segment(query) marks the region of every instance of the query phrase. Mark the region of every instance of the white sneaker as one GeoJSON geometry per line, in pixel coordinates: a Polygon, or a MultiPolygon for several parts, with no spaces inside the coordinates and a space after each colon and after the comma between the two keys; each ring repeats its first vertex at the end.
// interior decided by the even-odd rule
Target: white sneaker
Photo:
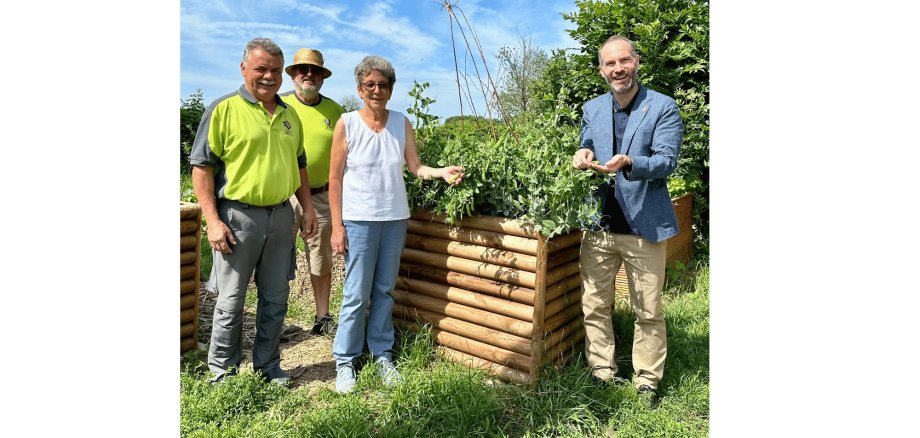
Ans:
{"type": "Polygon", "coordinates": [[[356,384],[356,374],[353,365],[349,363],[337,367],[336,388],[336,392],[343,394],[347,394],[353,391],[356,384]]]}
{"type": "Polygon", "coordinates": [[[386,357],[378,357],[375,361],[377,365],[377,372],[385,386],[390,387],[394,386],[402,381],[402,377],[391,360],[386,357]]]}

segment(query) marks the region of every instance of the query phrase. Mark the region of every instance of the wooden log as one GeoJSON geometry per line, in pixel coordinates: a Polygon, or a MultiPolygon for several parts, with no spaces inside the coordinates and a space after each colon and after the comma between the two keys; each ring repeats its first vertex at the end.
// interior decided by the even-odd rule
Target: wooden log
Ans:
{"type": "Polygon", "coordinates": [[[553,284],[564,278],[580,272],[579,261],[575,260],[548,271],[547,274],[546,284],[553,284]]]}
{"type": "Polygon", "coordinates": [[[547,265],[547,269],[552,269],[565,264],[574,260],[577,261],[580,255],[580,245],[569,247],[555,253],[548,255],[547,265]]]}
{"type": "Polygon", "coordinates": [[[200,212],[200,208],[198,204],[194,203],[180,202],[180,221],[186,219],[194,219],[199,217],[200,212]]]}
{"type": "Polygon", "coordinates": [[[195,349],[197,345],[196,338],[190,337],[181,339],[180,344],[180,352],[183,353],[195,349]]]}
{"type": "Polygon", "coordinates": [[[537,262],[535,256],[473,244],[414,234],[406,234],[405,247],[464,258],[503,266],[535,272],[537,262]]]}
{"type": "MultiPolygon", "coordinates": [[[[469,260],[464,258],[429,252],[409,248],[405,248],[402,253],[403,260],[455,271],[490,279],[502,281],[516,285],[530,288],[534,288],[536,280],[536,273],[497,265],[469,260]]],[[[555,271],[564,269],[564,267],[559,267],[555,271]]],[[[575,262],[576,271],[578,266],[575,262]]]]}
{"type": "Polygon", "coordinates": [[[197,235],[188,235],[180,237],[180,250],[184,251],[187,250],[194,250],[197,246],[199,241],[197,235]]]}
{"type": "MultiPolygon", "coordinates": [[[[539,358],[543,358],[544,348],[544,325],[545,297],[547,282],[547,264],[548,246],[545,238],[542,234],[537,237],[538,243],[537,266],[536,265],[535,299],[533,309],[533,326],[530,349],[530,356],[537,363],[539,363],[539,358]]],[[[540,370],[539,366],[531,367],[530,374],[531,381],[538,381],[540,370]]]]}
{"type": "Polygon", "coordinates": [[[182,251],[180,254],[180,265],[184,265],[188,264],[195,263],[198,258],[198,252],[193,250],[194,251],[182,251]]]}
{"type": "Polygon", "coordinates": [[[196,268],[196,264],[188,264],[180,266],[180,281],[183,280],[195,279],[196,275],[198,275],[198,271],[196,268]]]}
{"type": "Polygon", "coordinates": [[[180,311],[189,308],[194,308],[198,300],[198,293],[189,293],[180,296],[180,311]]]}
{"type": "MultiPolygon", "coordinates": [[[[540,233],[534,230],[534,225],[520,220],[488,216],[470,216],[461,220],[457,226],[467,229],[476,229],[508,234],[535,239],[540,233]]],[[[412,215],[412,219],[428,222],[435,222],[446,223],[446,216],[435,214],[429,211],[424,211],[420,210],[412,215]]]]}
{"type": "Polygon", "coordinates": [[[494,248],[498,248],[531,255],[537,255],[537,243],[535,239],[482,230],[460,228],[437,222],[426,222],[418,220],[408,220],[408,233],[430,236],[494,248]]]}
{"type": "Polygon", "coordinates": [[[629,296],[628,280],[625,268],[625,263],[620,268],[615,275],[614,282],[614,289],[617,295],[628,298],[629,296]]]}
{"type": "Polygon", "coordinates": [[[438,313],[412,307],[407,307],[396,302],[393,307],[393,313],[403,319],[416,320],[428,324],[432,327],[446,331],[454,334],[508,350],[523,354],[529,354],[530,343],[529,339],[523,338],[487,328],[438,313]]]}
{"type": "MultiPolygon", "coordinates": [[[[477,341],[469,339],[435,328],[430,328],[433,339],[436,344],[482,358],[498,364],[516,369],[525,373],[529,372],[531,361],[530,357],[477,341]]],[[[409,321],[394,317],[394,324],[400,327],[418,331],[422,326],[417,322],[409,321]]]]}
{"type": "Polygon", "coordinates": [[[549,241],[548,253],[551,254],[573,246],[580,247],[580,243],[583,237],[583,232],[576,230],[563,235],[555,236],[549,241]]]}
{"type": "Polygon", "coordinates": [[[188,336],[193,336],[195,332],[195,325],[192,323],[187,323],[185,324],[181,324],[180,328],[180,332],[181,338],[190,337],[188,336]]]}
{"type": "Polygon", "coordinates": [[[459,319],[479,325],[526,338],[531,338],[533,324],[516,319],[444,300],[417,294],[411,294],[399,289],[394,289],[393,296],[395,301],[408,307],[415,307],[459,319]]]}
{"type": "Polygon", "coordinates": [[[187,308],[189,309],[184,309],[180,311],[180,324],[189,323],[194,323],[194,320],[197,319],[197,315],[195,313],[194,308],[187,308]]]}
{"type": "Polygon", "coordinates": [[[197,291],[198,285],[196,280],[185,280],[180,282],[180,296],[188,293],[193,293],[197,291]]]}
{"type": "Polygon", "coordinates": [[[564,359],[567,355],[571,353],[571,349],[584,339],[584,328],[575,330],[571,335],[565,337],[558,343],[550,349],[547,350],[543,359],[539,362],[541,367],[545,364],[553,362],[558,359],[564,359]]]}
{"type": "Polygon", "coordinates": [[[180,236],[191,235],[197,235],[200,229],[198,220],[189,219],[187,220],[180,220],[180,236]]]}
{"type": "Polygon", "coordinates": [[[572,318],[582,314],[581,304],[580,300],[572,303],[560,312],[546,319],[544,327],[545,332],[556,330],[572,318]]]}
{"type": "Polygon", "coordinates": [[[489,360],[493,362],[525,372],[529,372],[532,361],[529,356],[507,350],[474,340],[462,337],[436,328],[432,328],[432,336],[440,345],[469,354],[489,360]]]}
{"type": "Polygon", "coordinates": [[[568,292],[581,287],[581,278],[580,272],[572,275],[562,280],[547,286],[546,296],[546,300],[553,300],[567,292],[568,292]]]}
{"type": "Polygon", "coordinates": [[[397,277],[396,288],[405,290],[410,293],[417,293],[481,309],[522,320],[529,320],[533,314],[532,306],[527,305],[508,300],[455,287],[449,285],[436,283],[419,279],[410,279],[401,275],[397,277]]]}
{"type": "Polygon", "coordinates": [[[486,279],[479,277],[439,268],[404,261],[400,263],[400,268],[407,278],[421,277],[449,284],[453,286],[510,300],[529,305],[533,304],[534,290],[510,284],[504,282],[486,279]]]}
{"type": "Polygon", "coordinates": [[[552,330],[547,330],[544,340],[544,345],[546,349],[550,349],[560,342],[563,339],[579,329],[583,329],[583,317],[580,315],[573,318],[558,329],[552,330]]]}
{"type": "Polygon", "coordinates": [[[436,353],[445,358],[454,362],[460,363],[469,368],[481,369],[494,376],[502,380],[513,383],[522,384],[529,383],[529,376],[519,371],[476,356],[471,355],[443,346],[436,347],[436,353]]]}
{"type": "Polygon", "coordinates": [[[577,288],[551,301],[546,304],[544,314],[547,319],[555,315],[573,303],[580,303],[582,295],[581,288],[577,288]]]}

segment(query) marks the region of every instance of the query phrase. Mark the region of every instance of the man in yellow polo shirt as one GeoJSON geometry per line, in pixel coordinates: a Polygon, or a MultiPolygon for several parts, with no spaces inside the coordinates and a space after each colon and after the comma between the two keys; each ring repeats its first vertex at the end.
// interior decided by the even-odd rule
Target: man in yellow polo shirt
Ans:
{"type": "Polygon", "coordinates": [[[253,368],[267,381],[284,385],[291,379],[280,367],[279,339],[287,309],[289,281],[293,279],[296,268],[294,238],[290,231],[295,219],[288,200],[294,192],[305,207],[303,237],[308,238],[316,233],[316,219],[308,192],[307,159],[303,149],[303,130],[297,114],[277,96],[282,80],[283,52],[274,42],[266,38],[255,38],[246,45],[240,68],[244,83],[237,91],[215,100],[203,114],[190,156],[193,187],[207,224],[207,238],[214,252],[212,274],[219,292],[214,312],[208,362],[215,383],[236,373],[242,360],[243,311],[248,283],[254,272],[258,295],[255,336],[252,355],[253,368]]]}
{"type": "MultiPolygon", "coordinates": [[[[285,70],[294,82],[294,90],[280,95],[282,100],[297,111],[304,130],[304,149],[307,157],[311,196],[318,223],[318,231],[316,235],[305,241],[309,252],[311,282],[316,306],[316,319],[311,331],[317,335],[330,334],[334,328],[334,319],[329,313],[333,257],[330,241],[331,235],[330,211],[328,197],[328,179],[333,129],[344,110],[339,104],[320,93],[324,80],[332,75],[331,71],[324,67],[324,58],[320,51],[308,48],[301,48],[296,52],[294,60],[285,70]]],[[[300,211],[301,205],[293,196],[291,200],[296,212],[300,211]]],[[[304,224],[297,221],[294,233],[304,224]]]]}

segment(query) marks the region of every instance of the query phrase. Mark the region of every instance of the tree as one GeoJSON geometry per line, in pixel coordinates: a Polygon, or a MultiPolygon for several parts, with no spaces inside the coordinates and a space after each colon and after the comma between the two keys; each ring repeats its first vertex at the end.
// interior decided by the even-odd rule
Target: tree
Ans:
{"type": "Polygon", "coordinates": [[[533,44],[532,38],[526,38],[519,34],[517,47],[502,47],[496,56],[499,62],[500,70],[498,89],[498,96],[499,102],[493,102],[493,109],[500,104],[505,116],[511,118],[534,111],[535,103],[538,99],[534,92],[533,85],[542,74],[548,59],[546,52],[533,44]]]}
{"type": "Polygon", "coordinates": [[[188,99],[180,99],[180,163],[187,163],[191,147],[194,142],[197,131],[202,115],[205,110],[202,91],[199,88],[196,92],[192,93],[188,99]]]}
{"type": "Polygon", "coordinates": [[[354,111],[359,109],[363,106],[361,101],[353,95],[347,95],[341,98],[339,102],[346,112],[354,111]]]}
{"type": "Polygon", "coordinates": [[[576,27],[567,31],[581,47],[572,51],[555,50],[535,88],[544,109],[561,106],[580,107],[583,102],[610,90],[598,73],[597,49],[605,39],[615,33],[633,40],[641,58],[638,75],[640,83],[675,99],[686,127],[677,169],[668,181],[673,196],[688,192],[695,193],[697,240],[701,251],[708,251],[709,105],[709,2],[694,0],[576,0],[577,12],[562,15],[576,27]]]}

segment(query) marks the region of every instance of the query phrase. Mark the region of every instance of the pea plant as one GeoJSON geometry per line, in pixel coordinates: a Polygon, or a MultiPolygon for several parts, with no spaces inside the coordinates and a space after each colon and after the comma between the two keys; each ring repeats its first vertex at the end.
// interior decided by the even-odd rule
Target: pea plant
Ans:
{"type": "Polygon", "coordinates": [[[448,223],[456,223],[466,215],[488,215],[518,219],[534,224],[535,228],[548,237],[567,232],[589,222],[598,215],[596,203],[592,202],[590,195],[604,179],[596,173],[572,168],[571,158],[578,146],[578,127],[562,122],[574,110],[564,108],[543,114],[513,128],[499,123],[494,130],[482,125],[453,123],[449,125],[432,125],[430,118],[420,117],[417,135],[418,150],[422,162],[438,166],[459,165],[465,169],[464,182],[456,187],[434,180],[428,181],[407,177],[407,189],[411,209],[424,208],[446,216],[448,223]]]}

